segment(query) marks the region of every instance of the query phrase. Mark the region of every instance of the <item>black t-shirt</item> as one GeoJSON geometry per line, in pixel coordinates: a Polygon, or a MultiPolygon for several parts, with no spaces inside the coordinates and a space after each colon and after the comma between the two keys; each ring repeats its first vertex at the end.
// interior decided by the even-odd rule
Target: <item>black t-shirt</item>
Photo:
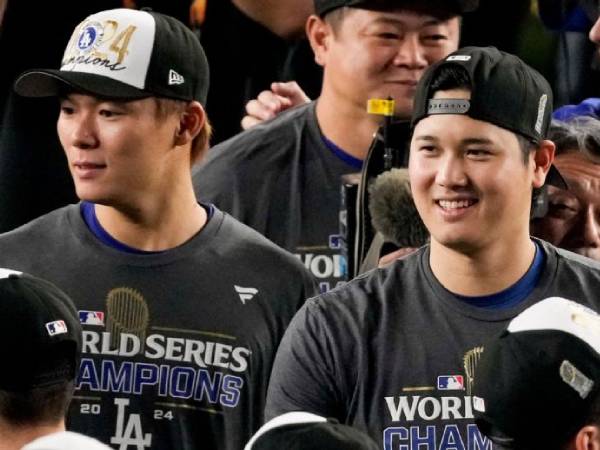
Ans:
{"type": "Polygon", "coordinates": [[[194,188],[199,199],[214,204],[256,230],[280,246],[296,255],[319,281],[321,291],[326,291],[346,279],[346,262],[341,253],[340,229],[341,175],[358,171],[355,167],[339,158],[324,144],[315,114],[315,102],[286,111],[271,121],[255,127],[211,149],[206,161],[194,174],[194,188]]]}
{"type": "Polygon", "coordinates": [[[491,309],[472,306],[458,299],[441,285],[430,268],[428,246],[394,263],[386,269],[376,269],[334,290],[308,301],[294,318],[285,334],[277,354],[268,393],[266,415],[267,420],[285,412],[300,410],[334,418],[368,432],[385,450],[408,449],[412,450],[467,449],[491,450],[492,444],[476,427],[473,416],[472,387],[477,382],[475,369],[488,340],[503,330],[511,319],[527,307],[545,298],[559,296],[587,305],[596,311],[600,310],[600,263],[556,248],[539,240],[546,259],[540,279],[526,300],[511,308],[491,309]]]}

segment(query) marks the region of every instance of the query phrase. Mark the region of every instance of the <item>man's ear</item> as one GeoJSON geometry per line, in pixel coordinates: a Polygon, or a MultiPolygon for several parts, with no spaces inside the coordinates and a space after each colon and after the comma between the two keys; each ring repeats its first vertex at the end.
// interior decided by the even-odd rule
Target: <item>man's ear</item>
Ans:
{"type": "Polygon", "coordinates": [[[206,121],[206,114],[201,104],[195,100],[187,104],[179,119],[179,125],[175,134],[175,145],[180,146],[185,145],[193,141],[193,140],[199,133],[206,121]]]}
{"type": "Polygon", "coordinates": [[[544,184],[547,174],[554,159],[555,149],[555,144],[549,140],[542,140],[539,145],[534,154],[534,165],[533,187],[536,188],[540,188],[544,184]]]}
{"type": "Polygon", "coordinates": [[[580,450],[600,450],[600,428],[595,425],[586,425],[579,430],[572,443],[569,445],[569,449],[580,450]]]}
{"type": "Polygon", "coordinates": [[[308,38],[314,54],[315,62],[321,66],[325,66],[327,58],[326,58],[330,40],[333,38],[333,30],[330,24],[317,15],[311,15],[308,19],[306,25],[306,34],[308,38]]]}

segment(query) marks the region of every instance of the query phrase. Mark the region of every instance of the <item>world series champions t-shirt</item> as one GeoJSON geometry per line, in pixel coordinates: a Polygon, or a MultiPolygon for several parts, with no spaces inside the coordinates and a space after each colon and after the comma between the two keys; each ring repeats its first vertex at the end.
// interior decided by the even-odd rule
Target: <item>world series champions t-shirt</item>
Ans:
{"type": "Polygon", "coordinates": [[[383,269],[376,269],[358,277],[341,287],[307,301],[291,323],[278,350],[268,391],[266,419],[291,411],[306,411],[326,417],[331,417],[366,432],[385,450],[493,450],[492,442],[480,432],[474,422],[473,405],[473,387],[477,382],[477,365],[489,340],[499,334],[515,316],[529,306],[548,297],[559,296],[581,303],[599,312],[600,307],[600,263],[559,249],[541,241],[536,241],[543,253],[543,269],[537,283],[524,300],[516,305],[498,309],[477,307],[457,298],[440,284],[429,266],[429,246],[425,247],[383,269]]]}
{"type": "Polygon", "coordinates": [[[117,449],[210,449],[239,450],[262,424],[267,387],[275,351],[286,327],[297,310],[315,290],[313,278],[296,259],[236,220],[216,209],[208,222],[196,236],[174,249],[148,254],[125,252],[106,245],[93,234],[85,223],[78,205],[71,205],[48,214],[18,229],[0,236],[0,266],[26,272],[48,280],[64,290],[75,302],[83,328],[82,353],[75,394],[68,415],[68,428],[94,437],[117,449]]]}
{"type": "Polygon", "coordinates": [[[318,281],[320,291],[325,292],[343,283],[347,278],[347,264],[342,252],[340,229],[341,178],[344,174],[358,172],[355,162],[341,158],[325,144],[315,116],[315,101],[282,113],[272,120],[256,126],[210,149],[206,162],[194,174],[194,187],[197,197],[202,201],[213,203],[299,258],[318,281]]]}

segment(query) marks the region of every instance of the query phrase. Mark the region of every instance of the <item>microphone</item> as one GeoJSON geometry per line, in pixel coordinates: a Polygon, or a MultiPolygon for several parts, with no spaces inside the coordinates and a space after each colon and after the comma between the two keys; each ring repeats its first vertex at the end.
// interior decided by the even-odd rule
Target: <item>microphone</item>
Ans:
{"type": "Polygon", "coordinates": [[[371,222],[374,229],[381,234],[385,243],[391,243],[399,248],[412,247],[417,248],[427,243],[429,238],[429,234],[418,213],[412,197],[407,168],[394,168],[379,175],[369,188],[369,210],[371,217],[371,222]]]}

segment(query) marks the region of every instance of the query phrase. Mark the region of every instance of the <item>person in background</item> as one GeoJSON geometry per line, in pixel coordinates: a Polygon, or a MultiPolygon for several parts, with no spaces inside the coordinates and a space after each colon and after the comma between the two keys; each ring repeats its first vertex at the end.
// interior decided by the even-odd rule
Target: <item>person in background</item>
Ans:
{"type": "Polygon", "coordinates": [[[597,312],[566,298],[552,297],[543,300],[527,309],[513,319],[502,333],[487,343],[475,373],[473,405],[476,425],[500,448],[518,450],[533,449],[556,450],[597,450],[600,446],[600,316],[597,312]]]}
{"type": "Polygon", "coordinates": [[[565,122],[554,120],[551,125],[549,137],[556,145],[555,165],[568,184],[568,190],[552,186],[547,187],[547,212],[543,217],[532,220],[531,227],[532,234],[557,246],[600,261],[600,121],[594,117],[576,116],[565,122]]]}
{"type": "Polygon", "coordinates": [[[0,374],[0,450],[16,450],[40,437],[65,430],[65,419],[68,407],[73,395],[75,378],[78,370],[82,345],[82,329],[77,311],[70,298],[54,285],[44,280],[13,270],[0,268],[0,356],[2,363],[0,374]]]}

